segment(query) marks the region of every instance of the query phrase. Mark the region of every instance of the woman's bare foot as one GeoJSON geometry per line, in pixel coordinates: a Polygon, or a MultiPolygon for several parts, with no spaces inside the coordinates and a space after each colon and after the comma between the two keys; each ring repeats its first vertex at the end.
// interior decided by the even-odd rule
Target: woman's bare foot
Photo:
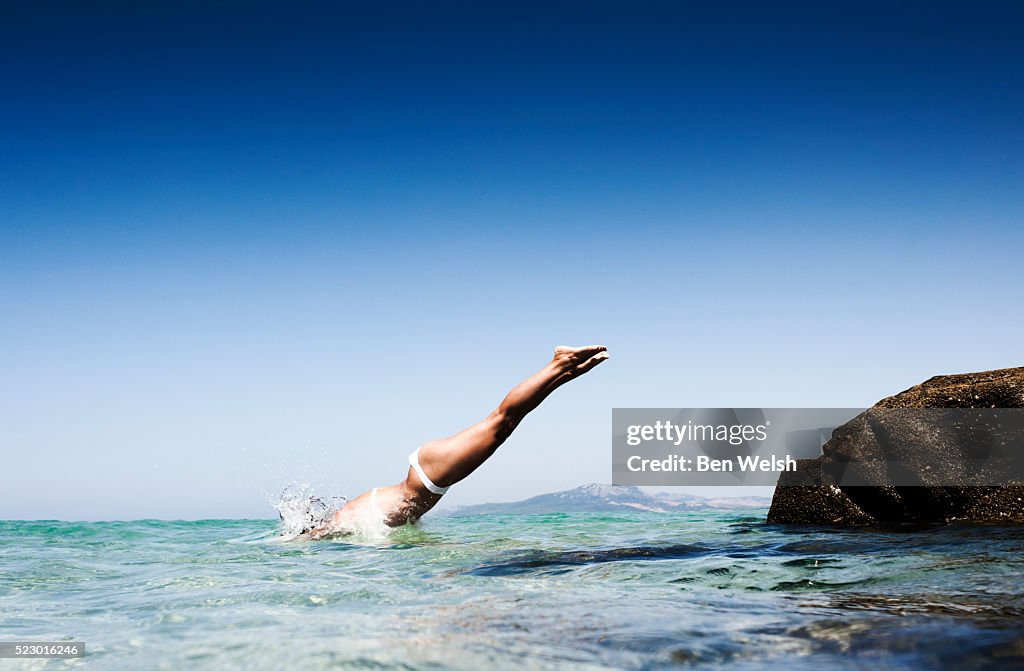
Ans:
{"type": "Polygon", "coordinates": [[[591,346],[577,347],[559,346],[555,348],[553,362],[572,376],[577,376],[587,372],[609,358],[606,347],[602,345],[593,345],[591,346]]]}

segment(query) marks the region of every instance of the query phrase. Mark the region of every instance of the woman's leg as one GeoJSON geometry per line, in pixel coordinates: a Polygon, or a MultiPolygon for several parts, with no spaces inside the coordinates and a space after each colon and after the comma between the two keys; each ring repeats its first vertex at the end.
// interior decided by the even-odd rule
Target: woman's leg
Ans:
{"type": "MultiPolygon", "coordinates": [[[[527,414],[538,406],[554,389],[588,371],[609,357],[603,345],[576,348],[562,347],[556,348],[553,359],[543,368],[510,391],[497,408],[482,421],[448,438],[425,443],[419,450],[419,460],[425,474],[439,487],[446,487],[461,481],[485,462],[509,436],[527,414]]],[[[420,479],[412,472],[417,484],[420,479]]]]}
{"type": "MultiPolygon", "coordinates": [[[[536,407],[557,387],[587,372],[609,357],[604,346],[556,347],[552,362],[511,390],[498,407],[482,421],[448,438],[426,443],[419,448],[419,462],[426,476],[437,486],[446,487],[461,481],[486,461],[507,438],[527,414],[536,407]]],[[[377,488],[375,496],[370,491],[353,500],[337,513],[332,523],[311,532],[313,539],[334,534],[339,527],[358,526],[358,520],[368,508],[377,508],[371,515],[383,514],[387,525],[396,526],[415,521],[433,507],[442,497],[429,491],[411,466],[405,480],[395,485],[377,488]]]]}

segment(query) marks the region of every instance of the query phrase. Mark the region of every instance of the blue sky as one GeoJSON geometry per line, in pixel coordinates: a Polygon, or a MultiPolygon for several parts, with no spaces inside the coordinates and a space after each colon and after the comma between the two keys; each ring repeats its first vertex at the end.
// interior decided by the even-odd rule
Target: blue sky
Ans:
{"type": "Polygon", "coordinates": [[[0,473],[0,518],[267,517],[267,496],[291,481],[311,481],[323,492],[351,494],[402,478],[405,455],[422,441],[452,433],[486,413],[511,385],[543,363],[556,343],[604,342],[614,358],[593,374],[552,396],[485,467],[450,493],[449,505],[511,499],[610,478],[610,407],[862,406],[937,374],[1020,365],[1024,178],[1024,12],[1014,3],[440,3],[21,3],[0,8],[0,371],[0,439],[7,467],[0,473]]]}

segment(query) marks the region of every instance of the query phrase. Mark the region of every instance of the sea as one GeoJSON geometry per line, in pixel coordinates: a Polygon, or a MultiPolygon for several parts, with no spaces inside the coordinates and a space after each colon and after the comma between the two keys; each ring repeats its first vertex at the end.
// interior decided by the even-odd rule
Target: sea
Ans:
{"type": "Polygon", "coordinates": [[[0,521],[0,641],[81,641],[85,656],[73,659],[0,659],[0,669],[243,669],[247,671],[291,669],[767,669],[1004,669],[1024,667],[1024,530],[1017,527],[949,526],[923,529],[849,530],[768,525],[764,510],[655,512],[626,511],[619,513],[428,515],[418,526],[312,542],[296,534],[296,519],[88,522],[0,521]]]}

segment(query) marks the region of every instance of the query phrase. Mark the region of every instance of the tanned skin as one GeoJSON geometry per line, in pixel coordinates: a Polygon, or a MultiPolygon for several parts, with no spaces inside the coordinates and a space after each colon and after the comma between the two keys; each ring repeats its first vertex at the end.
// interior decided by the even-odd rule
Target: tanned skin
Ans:
{"type": "MultiPolygon", "coordinates": [[[[534,409],[558,387],[586,373],[609,358],[606,346],[595,345],[582,347],[557,347],[550,362],[510,391],[495,410],[481,421],[450,437],[425,443],[419,450],[420,465],[427,477],[438,487],[448,487],[461,481],[483,464],[505,441],[528,413],[534,409]]],[[[414,522],[436,505],[441,498],[427,489],[411,466],[404,480],[394,485],[377,488],[375,505],[384,515],[386,525],[397,526],[414,522]]],[[[371,492],[366,492],[345,505],[328,523],[310,532],[310,536],[315,539],[326,537],[355,524],[374,504],[371,500],[371,492]]]]}

